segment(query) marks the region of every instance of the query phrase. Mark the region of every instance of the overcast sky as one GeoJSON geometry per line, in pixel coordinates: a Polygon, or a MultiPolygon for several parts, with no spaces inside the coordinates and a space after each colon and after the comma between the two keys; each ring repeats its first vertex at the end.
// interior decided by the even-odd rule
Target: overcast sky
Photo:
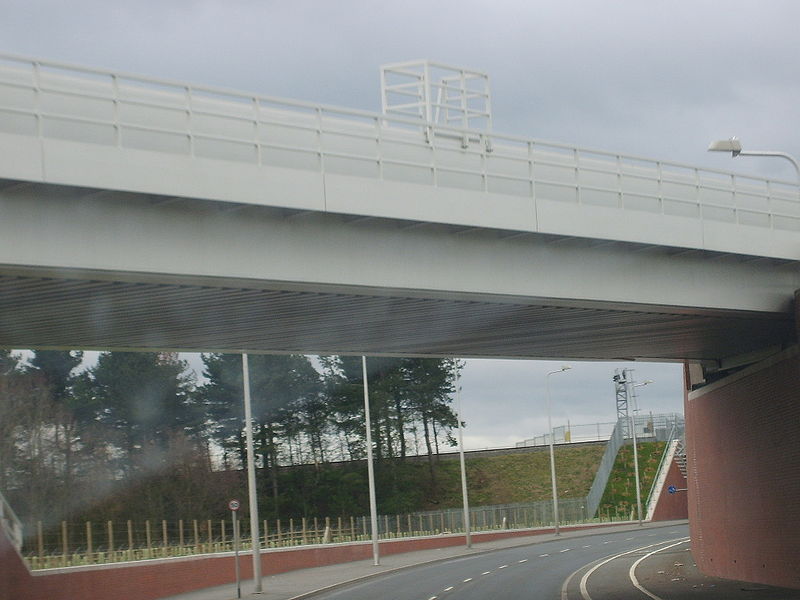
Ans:
{"type": "MultiPolygon", "coordinates": [[[[3,0],[0,22],[0,52],[8,53],[374,111],[380,110],[378,71],[381,64],[423,58],[481,70],[490,75],[495,132],[504,133],[789,180],[796,176],[788,161],[705,152],[710,140],[738,136],[746,149],[779,150],[800,158],[800,3],[795,0],[551,1],[455,1],[303,0],[157,0],[118,1],[108,0],[3,0]]],[[[501,446],[544,431],[545,373],[561,363],[477,361],[469,361],[463,380],[464,417],[468,422],[467,447],[501,446]]],[[[615,408],[611,376],[621,364],[573,363],[572,371],[551,377],[555,424],[613,420],[615,408]]],[[[636,379],[658,382],[641,390],[642,409],[672,411],[682,408],[681,368],[677,365],[636,364],[636,379]]]]}

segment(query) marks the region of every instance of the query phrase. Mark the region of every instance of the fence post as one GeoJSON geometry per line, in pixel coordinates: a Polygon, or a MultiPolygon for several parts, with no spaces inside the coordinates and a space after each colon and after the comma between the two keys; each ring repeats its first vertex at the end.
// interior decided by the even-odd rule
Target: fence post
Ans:
{"type": "Polygon", "coordinates": [[[133,560],[133,552],[134,548],[133,539],[133,531],[132,520],[129,519],[127,522],[128,536],[128,554],[129,560],[133,560]]]}
{"type": "Polygon", "coordinates": [[[225,550],[226,538],[225,521],[223,518],[220,522],[221,534],[221,538],[222,550],[224,551],[225,550]]]}
{"type": "Polygon", "coordinates": [[[413,535],[412,518],[410,512],[407,516],[407,526],[408,534],[409,536],[413,535]]]}
{"type": "Polygon", "coordinates": [[[289,543],[290,545],[294,545],[294,523],[293,518],[289,518],[289,543]]]}
{"type": "Polygon", "coordinates": [[[196,519],[194,519],[193,522],[194,544],[196,554],[199,553],[199,534],[198,523],[196,519]]]}
{"type": "Polygon", "coordinates": [[[313,538],[311,538],[315,541],[312,543],[316,543],[317,541],[319,530],[317,517],[314,517],[313,522],[314,528],[314,533],[313,538]]]}
{"type": "Polygon", "coordinates": [[[108,561],[110,562],[114,560],[113,556],[114,550],[113,527],[113,523],[110,519],[107,523],[108,550],[109,554],[108,561]]]}
{"type": "Polygon", "coordinates": [[[179,519],[179,552],[180,554],[183,550],[184,542],[184,524],[183,519],[179,519]]]}
{"type": "Polygon", "coordinates": [[[93,557],[93,550],[92,529],[91,524],[88,520],[85,524],[87,545],[87,562],[92,563],[94,562],[93,557]]]}
{"type": "Polygon", "coordinates": [[[41,521],[37,521],[37,535],[38,555],[40,562],[43,558],[44,552],[43,533],[42,530],[42,525],[41,521]]]}
{"type": "Polygon", "coordinates": [[[168,540],[168,536],[167,521],[162,519],[162,531],[163,553],[164,558],[167,556],[168,540]]]}
{"type": "Polygon", "coordinates": [[[277,541],[279,547],[282,541],[282,534],[281,523],[280,519],[276,519],[277,541]]]}
{"type": "Polygon", "coordinates": [[[301,541],[304,546],[307,542],[307,521],[306,517],[302,517],[302,524],[301,541]]]}
{"type": "Polygon", "coordinates": [[[269,546],[268,535],[268,520],[264,518],[263,523],[264,548],[268,548],[269,546]]]}
{"type": "Polygon", "coordinates": [[[350,523],[351,537],[351,541],[356,541],[355,524],[355,520],[353,516],[350,516],[350,523]]]}
{"type": "Polygon", "coordinates": [[[151,528],[149,519],[145,521],[146,540],[147,548],[147,557],[152,559],[152,543],[151,528]]]}
{"type": "Polygon", "coordinates": [[[68,546],[68,532],[67,525],[66,521],[62,521],[62,530],[61,534],[62,540],[62,561],[64,566],[67,566],[68,546]]]}
{"type": "Polygon", "coordinates": [[[207,522],[207,529],[208,547],[207,552],[214,552],[213,543],[213,525],[212,520],[208,519],[207,522]]]}

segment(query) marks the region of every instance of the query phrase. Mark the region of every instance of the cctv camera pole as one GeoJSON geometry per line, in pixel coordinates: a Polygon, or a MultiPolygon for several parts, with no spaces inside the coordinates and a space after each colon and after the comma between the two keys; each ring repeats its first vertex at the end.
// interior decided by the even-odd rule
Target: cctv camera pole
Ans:
{"type": "Polygon", "coordinates": [[[630,414],[630,423],[633,448],[637,511],[638,523],[641,527],[643,523],[642,516],[642,506],[640,484],[640,476],[638,458],[638,453],[636,431],[636,423],[635,419],[636,415],[635,392],[633,380],[633,370],[629,369],[624,369],[623,374],[625,381],[626,392],[629,400],[633,400],[633,409],[630,414]]]}

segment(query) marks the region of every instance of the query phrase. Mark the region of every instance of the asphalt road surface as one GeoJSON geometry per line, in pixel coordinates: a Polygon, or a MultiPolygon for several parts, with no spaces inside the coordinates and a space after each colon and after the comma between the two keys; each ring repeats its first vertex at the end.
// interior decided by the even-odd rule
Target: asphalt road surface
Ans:
{"type": "Polygon", "coordinates": [[[505,549],[412,568],[355,583],[312,596],[319,600],[514,600],[528,599],[595,600],[659,597],[645,593],[647,582],[629,578],[631,565],[638,560],[646,561],[660,558],[658,551],[667,552],[678,548],[691,560],[685,545],[688,535],[688,525],[672,525],[665,527],[573,537],[505,549]]]}

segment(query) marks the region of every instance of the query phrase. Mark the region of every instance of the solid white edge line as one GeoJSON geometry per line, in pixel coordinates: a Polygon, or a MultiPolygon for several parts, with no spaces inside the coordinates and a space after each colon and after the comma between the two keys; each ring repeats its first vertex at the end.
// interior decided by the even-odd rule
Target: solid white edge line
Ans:
{"type": "MultiPolygon", "coordinates": [[[[597,569],[610,562],[622,556],[671,542],[674,540],[666,540],[661,542],[644,546],[638,548],[614,555],[604,560],[597,564],[584,574],[580,582],[580,589],[581,595],[584,600],[592,600],[586,585],[588,579],[597,569]]],[[[687,541],[690,538],[682,538],[674,545],[687,541]]]]}
{"type": "Polygon", "coordinates": [[[629,570],[629,576],[634,586],[643,593],[653,600],[663,600],[662,598],[652,593],[641,585],[635,575],[635,570],[638,565],[646,559],[655,554],[687,542],[688,538],[680,541],[665,547],[651,552],[642,557],[633,563],[629,570]]]}

